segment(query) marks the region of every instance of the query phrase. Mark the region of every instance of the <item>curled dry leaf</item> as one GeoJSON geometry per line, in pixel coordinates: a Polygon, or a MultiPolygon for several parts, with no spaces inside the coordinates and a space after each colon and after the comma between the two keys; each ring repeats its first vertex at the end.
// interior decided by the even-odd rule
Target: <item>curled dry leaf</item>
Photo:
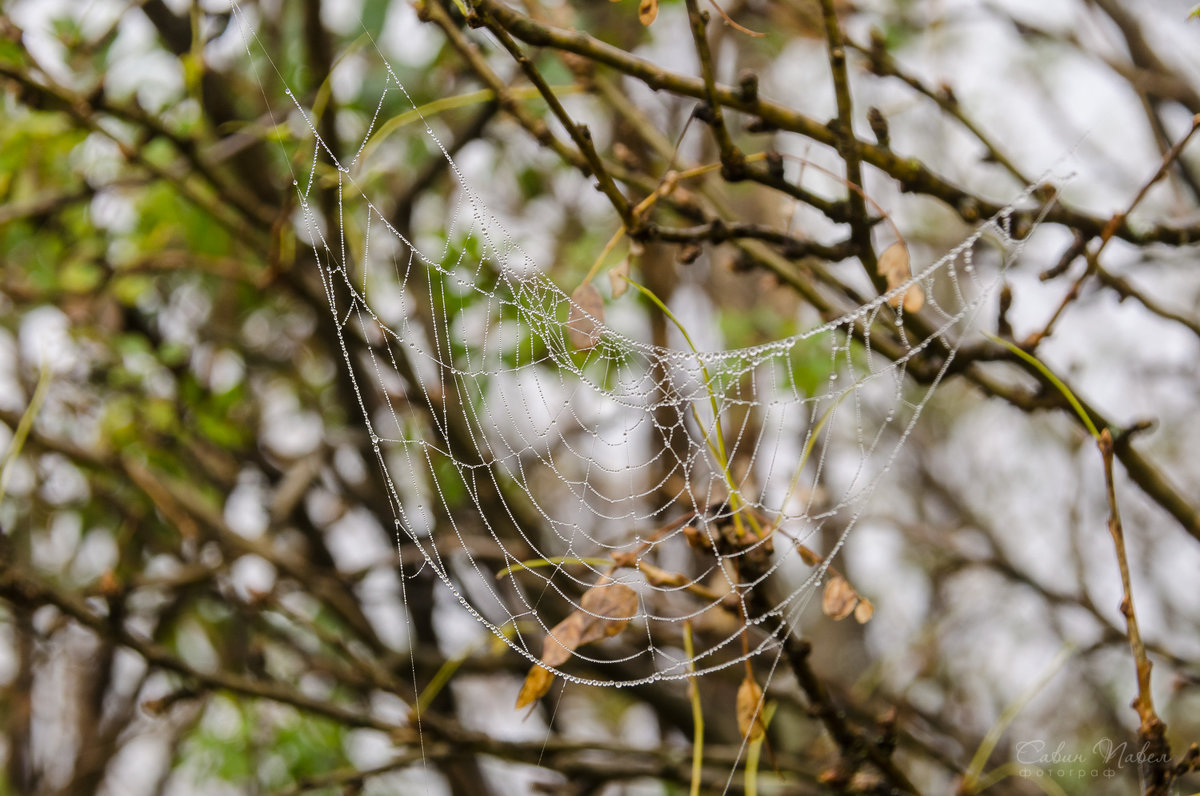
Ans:
{"type": "MultiPolygon", "coordinates": [[[[903,241],[896,241],[885,249],[878,258],[878,272],[886,281],[888,291],[894,290],[912,277],[909,253],[903,241]]],[[[912,284],[905,291],[889,298],[889,304],[894,307],[902,306],[905,312],[914,313],[920,310],[924,303],[924,293],[919,284],[912,284]]]]}
{"type": "Polygon", "coordinates": [[[517,700],[516,708],[520,709],[538,699],[548,691],[554,680],[554,674],[544,667],[558,667],[569,660],[573,651],[581,646],[620,633],[637,613],[637,593],[630,586],[605,580],[587,590],[580,601],[580,609],[572,612],[548,632],[544,640],[541,664],[532,666],[528,673],[517,700]]]}
{"type": "Polygon", "coordinates": [[[800,555],[803,562],[810,567],[820,565],[825,559],[806,546],[798,543],[796,547],[800,555]]]}
{"type": "Polygon", "coordinates": [[[515,707],[519,710],[533,703],[547,693],[554,681],[555,675],[547,669],[535,664],[528,673],[519,693],[515,707]]]}
{"type": "Polygon", "coordinates": [[[613,300],[619,298],[628,290],[628,283],[627,278],[630,271],[630,263],[627,257],[608,271],[608,275],[611,287],[613,300]]]}
{"type": "Polygon", "coordinates": [[[567,323],[568,337],[572,346],[578,350],[590,350],[598,344],[602,336],[602,325],[604,317],[604,309],[603,298],[595,286],[588,282],[579,286],[571,295],[571,303],[567,323]]]}
{"type": "MultiPolygon", "coordinates": [[[[872,618],[874,609],[873,604],[855,590],[845,577],[831,566],[828,571],[830,578],[826,583],[823,595],[822,606],[823,613],[838,622],[852,613],[860,624],[864,624],[872,618]]],[[[796,547],[804,563],[809,566],[818,566],[824,563],[825,559],[804,545],[798,543],[796,547]]]]}
{"type": "Polygon", "coordinates": [[[860,624],[864,624],[872,618],[874,609],[873,605],[869,599],[860,596],[860,600],[854,611],[854,617],[860,624]]]}
{"type": "Polygon", "coordinates": [[[644,26],[648,26],[654,22],[658,12],[658,0],[639,0],[638,13],[639,20],[644,26]]]}
{"type": "Polygon", "coordinates": [[[542,661],[548,666],[557,667],[569,660],[572,651],[583,643],[582,639],[584,631],[584,615],[576,611],[571,613],[568,617],[557,624],[549,631],[544,639],[542,661]]]}
{"type": "Polygon", "coordinates": [[[763,737],[765,730],[761,718],[762,690],[748,673],[738,688],[736,703],[736,710],[739,733],[749,742],[753,743],[763,737]]]}
{"type": "Polygon", "coordinates": [[[685,587],[692,583],[692,579],[680,573],[670,572],[640,559],[631,552],[618,552],[611,555],[612,559],[617,566],[626,567],[637,570],[643,574],[649,584],[653,586],[685,587]]]}
{"type": "Polygon", "coordinates": [[[847,580],[839,574],[834,573],[825,585],[822,603],[822,609],[825,614],[836,621],[843,619],[851,614],[859,601],[859,596],[847,580]]]}
{"type": "Polygon", "coordinates": [[[588,624],[582,644],[620,633],[637,613],[638,602],[637,593],[630,587],[622,583],[603,582],[588,589],[583,596],[580,604],[583,611],[587,613],[584,621],[588,624]],[[592,632],[595,627],[600,631],[597,635],[592,632]]]}

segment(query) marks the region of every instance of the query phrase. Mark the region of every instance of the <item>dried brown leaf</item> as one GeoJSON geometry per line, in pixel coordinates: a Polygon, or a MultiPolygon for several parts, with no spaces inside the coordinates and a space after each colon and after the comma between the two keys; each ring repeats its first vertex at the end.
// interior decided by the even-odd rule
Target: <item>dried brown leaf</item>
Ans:
{"type": "Polygon", "coordinates": [[[627,291],[629,286],[627,280],[630,270],[630,263],[627,257],[607,272],[610,282],[613,300],[619,298],[627,291]]]}
{"type": "MultiPolygon", "coordinates": [[[[912,277],[909,252],[903,241],[896,241],[885,249],[878,258],[878,272],[886,281],[888,291],[894,290],[912,277]]],[[[889,304],[894,307],[903,306],[904,311],[912,313],[919,311],[924,304],[924,294],[920,285],[912,284],[905,290],[889,299],[889,304]]]]}
{"type": "Polygon", "coordinates": [[[643,574],[650,585],[662,587],[686,587],[692,584],[692,579],[681,573],[671,572],[642,561],[638,563],[638,568],[643,574]]]}
{"type": "Polygon", "coordinates": [[[604,314],[603,298],[595,286],[588,282],[579,286],[571,295],[571,305],[567,322],[568,335],[571,345],[578,350],[589,350],[595,347],[601,339],[604,314]]]}
{"type": "Polygon", "coordinates": [[[658,12],[658,0],[639,0],[638,15],[639,20],[644,26],[648,26],[654,22],[658,12]]]}
{"type": "Polygon", "coordinates": [[[584,616],[585,627],[582,644],[620,633],[637,613],[638,605],[637,592],[623,583],[603,582],[588,589],[583,596],[580,603],[584,616]]]}
{"type": "Polygon", "coordinates": [[[808,566],[816,566],[823,563],[824,559],[819,555],[806,546],[798,543],[796,546],[803,562],[808,566]]]}
{"type": "Polygon", "coordinates": [[[860,596],[860,600],[854,611],[854,617],[860,624],[864,624],[872,618],[874,609],[873,605],[869,599],[860,596]]]}
{"type": "Polygon", "coordinates": [[[554,682],[555,675],[547,669],[539,665],[535,665],[529,670],[518,696],[515,708],[519,710],[531,704],[546,694],[554,682]]]}
{"type": "Polygon", "coordinates": [[[823,594],[822,609],[825,614],[836,621],[843,619],[851,614],[859,600],[859,595],[845,578],[834,572],[827,582],[823,594]]]}
{"type": "Polygon", "coordinates": [[[588,589],[581,599],[580,609],[572,612],[548,632],[543,642],[543,654],[541,660],[546,666],[557,667],[567,662],[575,649],[586,644],[620,633],[637,613],[637,596],[634,590],[623,584],[605,581],[588,589]]]}
{"type": "Polygon", "coordinates": [[[739,733],[749,742],[753,743],[762,737],[765,731],[761,718],[761,709],[763,692],[753,678],[748,673],[738,688],[736,703],[736,710],[739,733]]]}
{"type": "Polygon", "coordinates": [[[560,666],[569,659],[573,650],[583,643],[582,639],[584,631],[585,616],[578,611],[574,611],[550,630],[543,641],[543,650],[542,661],[548,666],[555,667],[560,666]]]}

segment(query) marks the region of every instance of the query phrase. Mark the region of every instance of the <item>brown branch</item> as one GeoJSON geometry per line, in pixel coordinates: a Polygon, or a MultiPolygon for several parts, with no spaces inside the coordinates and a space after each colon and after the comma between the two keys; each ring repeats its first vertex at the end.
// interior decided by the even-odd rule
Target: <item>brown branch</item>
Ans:
{"type": "Polygon", "coordinates": [[[1034,181],[1024,174],[977,125],[967,116],[953,94],[947,89],[936,91],[903,70],[887,50],[882,39],[873,38],[869,48],[848,39],[845,44],[868,57],[868,65],[872,72],[881,77],[895,77],[920,94],[933,101],[942,111],[956,120],[983,145],[987,153],[987,158],[1002,166],[1024,187],[1032,185],[1034,181]]]}
{"type": "Polygon", "coordinates": [[[198,670],[173,654],[164,647],[95,611],[81,599],[58,589],[15,566],[9,559],[0,562],[0,597],[23,606],[53,605],[65,614],[104,638],[109,639],[137,653],[152,666],[179,674],[209,689],[221,690],[289,705],[304,711],[321,715],[351,727],[364,727],[392,733],[401,728],[396,725],[374,718],[366,710],[349,708],[309,697],[279,683],[255,680],[219,670],[210,672],[198,670]]]}
{"type": "MultiPolygon", "coordinates": [[[[519,39],[531,45],[551,47],[580,55],[642,81],[651,88],[703,100],[707,98],[707,90],[702,80],[668,71],[579,31],[562,29],[540,23],[494,0],[477,0],[476,7],[488,10],[489,17],[519,39]]],[[[887,173],[899,182],[903,190],[928,195],[941,200],[970,222],[999,213],[1005,206],[971,194],[940,177],[917,159],[903,157],[885,148],[855,138],[861,160],[887,173]]],[[[785,106],[764,100],[755,93],[751,97],[737,88],[717,84],[714,91],[720,104],[760,119],[771,128],[798,133],[820,143],[836,148],[839,136],[826,125],[785,106]]],[[[1136,244],[1156,242],[1185,246],[1200,239],[1200,225],[1181,227],[1157,226],[1138,232],[1122,221],[1112,234],[1136,244]]],[[[1056,201],[1045,215],[1046,220],[1076,229],[1088,237],[1098,237],[1109,221],[1077,211],[1056,201]]],[[[1015,211],[1012,218],[1015,225],[1020,226],[1040,217],[1040,211],[1015,211]]]]}
{"type": "Polygon", "coordinates": [[[790,666],[801,688],[808,700],[810,711],[823,725],[843,755],[838,769],[823,776],[823,783],[837,788],[847,786],[859,760],[867,760],[874,765],[893,787],[903,792],[914,794],[921,793],[893,760],[875,742],[849,723],[844,713],[834,702],[831,695],[810,665],[811,643],[788,633],[784,640],[784,650],[790,666]]]}
{"type": "Polygon", "coordinates": [[[636,223],[631,204],[618,188],[600,158],[587,127],[574,122],[530,58],[523,53],[505,28],[494,20],[490,13],[491,4],[477,6],[469,22],[487,27],[518,64],[529,80],[537,89],[553,113],[566,130],[586,160],[591,173],[597,180],[599,189],[606,195],[627,229],[635,229],[636,223]]]}
{"type": "Polygon", "coordinates": [[[1140,719],[1138,738],[1144,747],[1145,759],[1141,761],[1141,770],[1145,787],[1144,796],[1165,796],[1169,793],[1173,775],[1169,745],[1165,737],[1166,725],[1157,715],[1153,703],[1150,683],[1152,664],[1148,659],[1137,621],[1123,529],[1118,508],[1113,471],[1114,443],[1110,432],[1106,427],[1100,434],[1098,445],[1102,457],[1109,514],[1107,525],[1112,538],[1119,568],[1123,594],[1120,610],[1126,621],[1126,627],[1136,666],[1138,693],[1132,704],[1140,719]]]}
{"type": "Polygon", "coordinates": [[[1041,330],[1030,335],[1022,344],[1026,349],[1031,350],[1052,333],[1054,327],[1064,314],[1066,310],[1078,297],[1083,285],[1099,268],[1099,257],[1118,229],[1126,225],[1127,218],[1146,196],[1151,188],[1165,176],[1171,164],[1179,158],[1187,144],[1200,127],[1200,114],[1193,117],[1192,124],[1187,133],[1165,154],[1159,167],[1141,187],[1124,211],[1114,214],[1102,230],[1096,248],[1086,253],[1088,268],[1074,283],[1064,298],[1041,330]]]}
{"type": "Polygon", "coordinates": [[[822,14],[830,67],[834,86],[838,117],[835,130],[837,150],[845,165],[847,179],[850,184],[848,194],[849,218],[853,239],[858,249],[857,253],[877,289],[883,291],[887,281],[877,271],[877,260],[871,243],[870,228],[868,224],[859,146],[853,127],[853,107],[846,61],[846,52],[833,0],[821,0],[822,14]]]}
{"type": "Polygon", "coordinates": [[[722,165],[722,175],[727,181],[735,182],[744,178],[745,157],[734,143],[725,122],[721,104],[717,97],[712,54],[708,43],[706,29],[709,15],[699,10],[696,0],[685,0],[691,33],[700,65],[707,103],[700,116],[710,127],[717,143],[722,165]]]}

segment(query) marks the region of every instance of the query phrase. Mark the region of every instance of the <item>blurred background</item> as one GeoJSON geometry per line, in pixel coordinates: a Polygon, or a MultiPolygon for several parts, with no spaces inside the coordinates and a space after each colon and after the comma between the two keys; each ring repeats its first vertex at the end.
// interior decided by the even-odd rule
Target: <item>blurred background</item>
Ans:
{"type": "MultiPolygon", "coordinates": [[[[1188,141],[1200,112],[1200,25],[1187,2],[904,0],[526,3],[348,0],[3,0],[0,4],[0,621],[0,794],[520,793],[1191,793],[1200,789],[1200,501],[1196,397],[1200,392],[1200,284],[1192,241],[1200,240],[1200,154],[1188,141]],[[1002,283],[975,320],[994,339],[956,328],[954,343],[909,354],[906,401],[938,387],[855,521],[833,566],[875,607],[871,621],[837,620],[814,598],[762,683],[770,719],[759,761],[749,764],[738,702],[742,667],[707,674],[697,696],[679,678],[618,689],[566,683],[514,710],[530,665],[472,617],[437,575],[470,592],[468,566],[426,566],[412,536],[397,532],[397,490],[430,506],[419,538],[493,574],[522,543],[521,522],[490,524],[509,504],[502,488],[450,489],[445,461],[423,474],[381,470],[364,419],[398,403],[409,434],[444,446],[449,464],[483,455],[437,421],[451,397],[414,390],[411,378],[351,380],[378,341],[331,316],[322,269],[339,239],[400,241],[475,267],[495,252],[572,292],[623,224],[628,233],[606,264],[622,261],[712,351],[766,344],[840,316],[888,289],[878,257],[900,238],[916,273],[1010,203],[1021,255],[1001,275],[994,239],[970,248],[1002,283]],[[1113,481],[1125,537],[1115,546],[1103,459],[1083,417],[1114,437],[1113,481]],[[1119,558],[1126,558],[1141,642],[1131,644],[1119,558]],[[639,213],[671,168],[698,172],[639,213]],[[497,248],[479,252],[453,232],[471,224],[497,248]],[[703,758],[696,764],[697,709],[704,729],[703,758]]],[[[683,348],[672,322],[653,301],[632,298],[608,308],[610,323],[646,344],[683,348]]],[[[454,311],[428,288],[441,271],[410,262],[403,314],[435,341],[454,311]]],[[[897,357],[889,340],[929,337],[928,317],[884,307],[874,357],[897,357]]],[[[561,489],[553,467],[524,474],[529,489],[561,489]]],[[[841,524],[804,541],[822,556],[835,550],[841,524]]],[[[591,666],[580,677],[637,679],[638,670],[591,666]]]]}

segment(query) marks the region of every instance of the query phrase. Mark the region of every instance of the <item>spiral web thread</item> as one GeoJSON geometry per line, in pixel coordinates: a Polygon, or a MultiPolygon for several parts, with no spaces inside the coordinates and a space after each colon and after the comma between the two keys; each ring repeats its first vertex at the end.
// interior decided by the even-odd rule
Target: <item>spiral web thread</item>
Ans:
{"type": "Polygon", "coordinates": [[[558,621],[572,612],[622,628],[612,638],[579,647],[564,639],[570,659],[551,671],[576,683],[623,686],[714,671],[779,648],[865,509],[954,358],[961,341],[1029,235],[1014,236],[1011,217],[1028,190],[940,259],[918,270],[908,282],[799,334],[745,349],[698,352],[650,346],[581,308],[509,239],[428,126],[423,131],[446,159],[458,193],[441,252],[422,251],[387,221],[386,211],[356,183],[362,156],[391,96],[416,107],[389,65],[386,88],[352,161],[339,161],[319,133],[308,111],[288,92],[313,141],[309,172],[296,180],[300,227],[311,243],[345,360],[388,492],[400,559],[415,550],[469,614],[531,662],[540,660],[558,621]],[[915,284],[924,291],[923,337],[914,337],[892,300],[915,284]],[[621,583],[636,594],[636,611],[611,615],[586,598],[621,583]],[[911,358],[928,353],[940,358],[940,370],[923,385],[905,377],[911,358]],[[823,537],[837,540],[821,564],[805,565],[797,546],[823,537]],[[320,180],[337,181],[334,218],[324,217],[318,197],[320,180]],[[595,346],[582,351],[572,344],[568,320],[593,332],[595,346]],[[683,621],[695,627],[694,655],[683,653],[683,621]],[[884,337],[901,352],[888,358],[875,351],[884,337]]]}

